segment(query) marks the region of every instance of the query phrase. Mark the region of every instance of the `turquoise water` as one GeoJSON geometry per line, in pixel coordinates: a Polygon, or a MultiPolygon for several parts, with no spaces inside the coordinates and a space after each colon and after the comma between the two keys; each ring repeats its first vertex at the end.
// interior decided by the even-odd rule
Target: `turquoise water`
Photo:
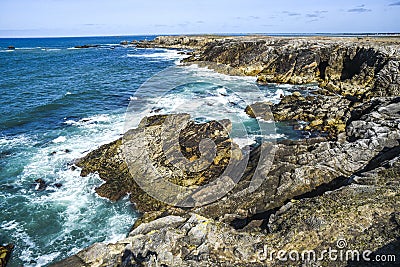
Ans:
{"type": "MultiPolygon", "coordinates": [[[[135,210],[126,198],[114,203],[97,196],[93,189],[103,182],[94,174],[87,177],[80,177],[79,170],[71,168],[72,161],[83,156],[93,149],[118,138],[124,131],[125,111],[131,100],[137,103],[137,123],[146,111],[168,112],[189,111],[200,122],[221,117],[230,117],[229,113],[239,115],[246,128],[252,131],[254,121],[246,116],[243,111],[245,104],[233,93],[213,84],[229,77],[216,75],[210,71],[193,67],[180,67],[183,75],[198,77],[199,82],[188,84],[169,93],[160,102],[152,103],[156,93],[150,90],[140,99],[134,94],[146,80],[168,67],[175,66],[182,56],[173,50],[157,49],[139,49],[117,45],[123,40],[142,40],[153,36],[129,37],[54,38],[32,39],[0,39],[0,239],[0,243],[15,243],[15,249],[9,266],[43,266],[71,255],[94,242],[103,241],[111,242],[125,236],[137,217],[135,210]],[[101,44],[98,48],[82,49],[73,49],[74,45],[101,44]],[[39,190],[35,179],[44,179],[48,185],[44,190],[39,190]],[[205,99],[206,103],[189,107],[182,104],[186,101],[194,102],[205,99]],[[6,49],[11,45],[17,47],[13,52],[6,49]],[[207,77],[207,83],[202,82],[202,77],[207,77]]],[[[260,88],[266,100],[279,101],[279,94],[287,94],[296,89],[289,86],[265,86],[260,88]]],[[[275,137],[286,138],[296,135],[284,125],[280,125],[275,137]]],[[[254,78],[247,78],[246,82],[254,84],[254,78]]]]}

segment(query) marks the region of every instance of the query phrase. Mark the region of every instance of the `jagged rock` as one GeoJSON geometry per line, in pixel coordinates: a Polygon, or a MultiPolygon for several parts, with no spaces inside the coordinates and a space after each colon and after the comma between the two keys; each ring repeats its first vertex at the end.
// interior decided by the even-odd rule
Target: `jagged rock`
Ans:
{"type": "Polygon", "coordinates": [[[218,36],[198,36],[192,35],[194,36],[157,36],[154,40],[150,41],[141,41],[136,43],[136,46],[142,48],[150,48],[154,47],[165,48],[190,49],[199,49],[211,42],[218,40],[229,38],[230,37],[218,36]]]}
{"type": "MultiPolygon", "coordinates": [[[[216,203],[212,203],[203,207],[196,208],[195,212],[211,218],[215,218],[228,214],[238,214],[242,217],[251,216],[255,214],[281,206],[288,200],[308,192],[323,184],[329,183],[339,177],[348,177],[363,168],[384,149],[389,149],[397,146],[400,138],[398,116],[395,109],[398,105],[400,98],[375,99],[352,110],[352,118],[348,119],[347,137],[350,141],[327,141],[323,138],[289,142],[283,142],[271,147],[275,155],[271,167],[270,159],[264,158],[259,159],[261,147],[254,149],[251,153],[248,167],[242,179],[232,192],[216,203]],[[253,193],[248,190],[249,181],[254,175],[263,181],[262,185],[253,193]],[[374,127],[369,126],[373,122],[374,127]],[[381,120],[376,118],[386,118],[381,120]]],[[[86,175],[91,172],[98,172],[101,178],[108,182],[96,190],[100,194],[115,199],[129,192],[131,199],[141,212],[161,210],[165,210],[167,206],[149,196],[140,189],[132,178],[123,159],[121,148],[121,139],[109,145],[106,145],[92,152],[77,164],[82,167],[82,175],[86,175]]],[[[138,129],[129,133],[131,137],[135,137],[143,129],[149,129],[155,137],[159,136],[158,127],[167,116],[155,116],[143,121],[138,129]]],[[[192,140],[199,140],[194,137],[192,130],[187,130],[189,139],[182,138],[185,152],[188,147],[191,154],[187,154],[188,159],[194,156],[192,140]]],[[[153,158],[158,161],[172,181],[182,182],[190,176],[181,179],[160,163],[161,156],[157,156],[153,158]]],[[[194,177],[201,180],[207,172],[202,172],[194,177]]],[[[154,155],[159,155],[160,151],[155,145],[154,155]]],[[[139,160],[136,166],[142,166],[139,160]]]]}
{"type": "Polygon", "coordinates": [[[139,226],[132,231],[129,235],[132,236],[142,234],[146,234],[152,231],[158,230],[166,226],[173,227],[180,224],[185,221],[187,220],[183,218],[178,216],[169,216],[163,217],[159,219],[152,221],[148,223],[144,223],[139,226]]]}
{"type": "MultiPolygon", "coordinates": [[[[395,96],[400,94],[400,79],[399,74],[400,60],[397,52],[399,48],[399,44],[390,40],[381,42],[375,41],[356,41],[350,38],[312,38],[244,37],[240,38],[227,38],[209,42],[193,56],[184,60],[186,62],[210,62],[229,66],[239,73],[258,77],[258,81],[262,83],[280,83],[303,84],[317,82],[324,88],[332,92],[344,95],[357,95],[367,98],[375,96],[395,96]]],[[[212,68],[219,72],[224,72],[225,68],[212,68]]]]}
{"type": "MultiPolygon", "coordinates": [[[[304,97],[299,94],[294,94],[283,97],[280,103],[272,106],[269,102],[266,103],[260,102],[250,105],[246,108],[246,112],[251,116],[253,115],[247,111],[255,108],[258,112],[258,114],[263,114],[271,120],[271,113],[276,121],[281,121],[294,120],[307,122],[309,123],[303,130],[309,130],[323,132],[327,133],[332,138],[336,138],[338,134],[344,132],[347,120],[350,118],[353,107],[357,104],[361,104],[356,100],[350,101],[349,99],[338,96],[324,96],[320,95],[316,96],[310,96],[304,97]]],[[[258,115],[263,118],[263,115],[258,115]]]]}
{"type": "MultiPolygon", "coordinates": [[[[260,159],[260,147],[252,150],[247,170],[243,178],[231,193],[217,203],[196,209],[197,213],[214,218],[227,214],[240,214],[244,217],[280,206],[287,200],[310,191],[322,184],[327,183],[341,176],[347,177],[366,166],[368,162],[380,153],[383,149],[397,146],[400,133],[398,127],[398,116],[393,105],[398,105],[398,98],[391,98],[384,100],[371,100],[374,105],[366,103],[353,111],[353,118],[348,120],[349,127],[347,133],[347,138],[352,142],[342,141],[327,141],[323,138],[292,142],[284,142],[272,147],[275,154],[271,168],[267,168],[267,165],[271,165],[267,159],[260,159]],[[259,176],[264,182],[255,192],[250,193],[245,189],[253,175],[259,176]],[[382,117],[389,110],[394,110],[390,115],[386,115],[387,120],[380,120],[378,114],[382,117]],[[376,127],[371,128],[367,122],[374,125],[383,124],[380,128],[376,127]],[[366,110],[374,112],[365,114],[366,110]],[[386,123],[388,119],[393,122],[386,123]]],[[[133,180],[123,159],[121,148],[121,139],[91,153],[77,164],[82,167],[82,175],[86,175],[91,172],[98,172],[101,178],[108,182],[96,190],[99,194],[109,197],[114,200],[131,191],[131,199],[142,212],[160,210],[166,207],[163,203],[155,200],[142,191],[133,180]]],[[[133,137],[143,129],[150,128],[154,137],[159,136],[158,127],[166,117],[155,116],[143,121],[137,130],[131,132],[129,136],[133,137]]],[[[195,177],[196,181],[202,180],[208,172],[201,172],[197,175],[183,178],[179,176],[174,176],[174,172],[168,171],[168,166],[162,166],[162,160],[159,166],[169,173],[170,180],[183,183],[187,178],[195,177]]],[[[187,158],[193,157],[195,153],[191,144],[194,137],[192,130],[187,130],[189,139],[182,138],[185,149],[189,148],[191,154],[187,154],[187,158]]],[[[160,150],[155,147],[154,155],[160,155],[160,150]]],[[[153,159],[160,161],[161,157],[157,156],[153,159]]],[[[141,166],[140,160],[136,166],[141,166]]]]}
{"type": "MultiPolygon", "coordinates": [[[[336,266],[373,266],[362,260],[361,255],[364,250],[376,251],[371,256],[378,254],[382,248],[389,247],[399,239],[400,233],[400,227],[394,219],[397,213],[400,202],[400,190],[399,183],[400,165],[399,156],[390,167],[369,173],[363,173],[358,175],[365,176],[373,175],[375,183],[370,185],[360,184],[356,181],[350,186],[343,187],[337,190],[312,198],[307,198],[291,203],[290,208],[278,212],[269,219],[268,228],[271,233],[270,240],[270,246],[276,248],[283,248],[287,250],[312,249],[319,253],[328,248],[338,249],[336,242],[340,239],[345,240],[347,244],[343,251],[350,250],[357,250],[360,254],[360,261],[338,261],[336,266]]],[[[386,251],[386,255],[395,255],[397,262],[391,262],[388,266],[397,266],[400,262],[399,245],[386,251]]],[[[330,260],[326,258],[317,264],[323,266],[330,266],[330,260]]]]}
{"type": "Polygon", "coordinates": [[[100,46],[98,45],[87,44],[83,45],[79,45],[74,47],[75,48],[80,49],[95,48],[100,46]]]}
{"type": "Polygon", "coordinates": [[[14,246],[13,244],[9,244],[5,246],[0,246],[0,267],[6,267],[9,260],[11,256],[11,254],[14,248],[14,246]]]}
{"type": "Polygon", "coordinates": [[[255,118],[258,116],[262,119],[266,121],[270,121],[274,119],[273,115],[271,111],[271,106],[273,106],[274,105],[270,102],[265,103],[263,102],[257,102],[255,103],[250,105],[246,107],[245,111],[250,117],[255,118]]]}
{"type": "MultiPolygon", "coordinates": [[[[284,97],[279,104],[257,103],[246,108],[248,115],[260,117],[270,108],[275,120],[300,120],[308,122],[307,129],[327,132],[329,136],[296,141],[284,140],[276,144],[266,143],[252,149],[243,176],[228,194],[217,202],[189,209],[174,208],[152,198],[139,188],[128,169],[122,153],[122,139],[96,149],[77,163],[82,169],[82,175],[96,172],[107,182],[96,190],[101,195],[115,200],[128,193],[131,199],[144,214],[134,227],[128,237],[114,244],[98,243],[67,259],[79,266],[141,266],[145,265],[192,266],[287,266],[287,262],[280,262],[266,254],[265,248],[303,251],[309,249],[321,250],[336,246],[335,242],[340,238],[345,238],[348,249],[373,250],[375,254],[384,253],[398,255],[400,232],[398,207],[400,203],[399,163],[400,143],[400,115],[398,43],[383,40],[379,42],[360,40],[356,43],[350,39],[290,38],[240,37],[192,40],[174,36],[141,43],[150,46],[181,47],[198,48],[186,62],[214,61],[213,70],[231,74],[257,75],[260,81],[298,83],[319,82],[324,89],[316,92],[315,96],[303,97],[300,92],[284,97]],[[252,186],[253,178],[260,182],[259,186],[252,186]]],[[[228,139],[229,123],[225,121],[196,125],[187,121],[187,114],[153,116],[142,120],[138,128],[129,131],[124,138],[133,147],[137,147],[133,175],[146,175],[141,168],[145,162],[138,151],[145,150],[170,182],[189,187],[218,182],[213,180],[225,165],[229,148],[236,152],[231,155],[240,163],[244,156],[228,139]],[[216,153],[210,169],[189,175],[178,171],[174,166],[176,157],[166,162],[165,155],[174,155],[168,141],[177,137],[168,134],[166,149],[160,147],[161,125],[170,120],[175,128],[186,124],[178,140],[184,158],[195,160],[201,156],[200,140],[209,137],[216,142],[220,154],[216,153]],[[145,148],[140,139],[147,133],[149,138],[145,148]]],[[[329,266],[333,263],[324,259],[316,262],[294,261],[295,266],[321,265],[329,266]]],[[[200,191],[191,195],[199,200],[210,192],[215,193],[212,189],[200,191]]],[[[337,261],[334,266],[358,266],[355,261],[337,261]]]]}
{"type": "MultiPolygon", "coordinates": [[[[192,213],[189,218],[178,216],[159,218],[132,231],[128,237],[113,244],[98,243],[78,253],[73,259],[83,264],[78,266],[114,266],[129,261],[130,266],[152,265],[157,266],[241,266],[287,266],[288,262],[278,260],[276,252],[280,250],[301,253],[314,250],[318,258],[324,250],[333,249],[340,250],[337,243],[340,239],[346,245],[341,248],[344,253],[348,250],[359,252],[361,262],[353,261],[350,257],[334,261],[335,266],[371,266],[361,258],[363,251],[372,250],[371,259],[377,254],[396,255],[396,261],[388,266],[396,266],[400,259],[398,239],[400,235],[400,228],[398,207],[400,203],[400,186],[398,178],[400,174],[400,158],[397,154],[387,166],[381,164],[378,171],[372,171],[376,183],[367,186],[354,181],[351,186],[341,187],[334,191],[325,193],[320,192],[312,196],[289,202],[265,218],[268,232],[236,230],[226,224],[192,213]]],[[[314,263],[320,266],[332,266],[332,260],[327,256],[314,263]]],[[[300,258],[289,262],[294,266],[300,266],[308,263],[300,258]]],[[[68,264],[71,258],[56,266],[73,266],[68,264]]],[[[370,171],[359,175],[368,176],[370,171]]]]}
{"type": "MultiPolygon", "coordinates": [[[[158,115],[143,119],[138,128],[127,132],[124,137],[125,152],[122,148],[122,139],[103,146],[88,155],[75,163],[82,168],[81,175],[83,176],[96,172],[107,182],[96,189],[97,193],[114,201],[129,193],[131,200],[139,211],[158,211],[167,205],[152,198],[141,189],[132,177],[142,177],[146,175],[150,178],[148,170],[143,167],[152,165],[157,167],[157,174],[164,174],[167,180],[177,185],[192,188],[192,198],[195,202],[206,195],[206,191],[196,192],[196,188],[204,184],[212,185],[213,179],[222,175],[231,161],[240,161],[243,156],[238,146],[231,141],[229,134],[231,127],[229,121],[213,121],[202,124],[197,124],[188,121],[190,116],[184,114],[176,115],[158,115]],[[177,144],[183,160],[188,164],[194,163],[193,167],[183,171],[173,164],[179,164],[179,157],[174,152],[177,144]],[[166,138],[165,121],[169,119],[172,123],[170,134],[177,137],[166,138]],[[179,132],[175,131],[185,123],[188,124],[179,132]],[[214,144],[201,142],[203,140],[212,140],[214,144]],[[208,156],[212,161],[207,160],[208,156]],[[148,139],[148,143],[143,142],[148,139]],[[126,163],[130,164],[130,169],[126,163]]],[[[209,194],[214,187],[208,186],[209,194]]]]}
{"type": "Polygon", "coordinates": [[[41,191],[45,190],[47,186],[47,184],[43,179],[39,178],[40,179],[36,179],[35,182],[37,183],[36,186],[36,190],[41,191]]]}
{"type": "Polygon", "coordinates": [[[158,225],[153,230],[150,224],[145,224],[144,227],[152,230],[143,234],[131,235],[115,244],[107,244],[98,243],[78,253],[77,256],[84,264],[92,266],[96,264],[103,266],[112,266],[112,264],[119,264],[129,256],[130,266],[136,266],[133,264],[153,264],[153,266],[217,266],[238,266],[244,263],[254,264],[261,263],[257,257],[257,252],[265,240],[261,235],[255,235],[238,232],[228,226],[203,217],[193,213],[189,219],[176,217],[181,222],[172,226],[168,222],[168,220],[158,219],[152,223],[158,225]]]}
{"type": "Polygon", "coordinates": [[[368,99],[375,96],[395,96],[400,95],[400,78],[399,74],[400,62],[398,52],[399,46],[398,41],[390,38],[376,38],[358,40],[354,38],[332,38],[304,37],[288,38],[257,36],[234,37],[230,36],[201,36],[160,36],[151,41],[144,41],[137,43],[137,47],[154,47],[196,49],[190,58],[185,58],[184,62],[198,64],[202,66],[208,66],[218,72],[232,75],[244,75],[257,76],[257,80],[262,83],[274,82],[279,83],[304,84],[318,82],[322,88],[326,89],[325,94],[338,93],[344,95],[357,95],[368,99]]]}

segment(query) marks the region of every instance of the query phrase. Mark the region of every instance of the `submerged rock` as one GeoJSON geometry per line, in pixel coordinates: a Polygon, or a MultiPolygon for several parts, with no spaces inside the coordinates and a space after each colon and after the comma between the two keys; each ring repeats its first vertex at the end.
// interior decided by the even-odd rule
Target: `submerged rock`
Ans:
{"type": "Polygon", "coordinates": [[[100,46],[98,45],[87,44],[83,45],[79,45],[74,47],[75,48],[80,49],[95,48],[100,46]]]}
{"type": "Polygon", "coordinates": [[[47,187],[47,183],[42,179],[40,178],[35,180],[36,184],[36,190],[41,191],[45,190],[47,187]]]}

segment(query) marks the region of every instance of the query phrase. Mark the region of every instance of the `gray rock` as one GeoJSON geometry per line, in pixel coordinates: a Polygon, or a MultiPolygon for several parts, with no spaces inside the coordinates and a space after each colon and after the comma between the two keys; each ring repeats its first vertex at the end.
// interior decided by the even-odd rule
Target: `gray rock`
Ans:
{"type": "Polygon", "coordinates": [[[138,227],[129,233],[129,236],[132,236],[142,234],[147,234],[148,232],[158,230],[162,228],[169,227],[174,227],[181,224],[187,220],[188,219],[177,216],[170,215],[170,216],[163,217],[161,218],[148,223],[139,225],[138,227]]]}

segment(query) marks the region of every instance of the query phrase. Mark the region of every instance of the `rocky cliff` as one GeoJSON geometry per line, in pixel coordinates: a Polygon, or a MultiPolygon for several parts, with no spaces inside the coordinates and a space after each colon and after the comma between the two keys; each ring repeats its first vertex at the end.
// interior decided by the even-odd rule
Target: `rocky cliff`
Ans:
{"type": "Polygon", "coordinates": [[[187,114],[155,116],[143,119],[138,128],[128,131],[123,138],[103,146],[77,161],[83,176],[95,171],[107,182],[95,190],[101,195],[116,200],[127,194],[143,214],[127,237],[114,244],[98,243],[59,263],[54,266],[301,266],[375,266],[374,262],[352,259],[296,259],[288,262],[278,259],[271,251],[297,251],[312,250],[319,253],[329,248],[343,250],[372,251],[370,258],[381,254],[394,255],[398,261],[385,263],[394,266],[400,262],[400,180],[400,141],[399,46],[396,40],[303,38],[229,37],[195,37],[163,37],[143,46],[190,47],[195,49],[194,55],[184,61],[209,66],[223,73],[228,65],[235,73],[257,76],[260,82],[303,83],[318,82],[322,88],[312,96],[304,97],[299,93],[284,97],[279,104],[256,103],[245,109],[249,116],[273,117],[277,121],[298,120],[307,122],[302,130],[318,132],[320,137],[294,141],[286,140],[275,144],[267,143],[251,149],[240,179],[236,180],[232,173],[227,173],[225,181],[237,183],[227,195],[218,201],[207,204],[179,207],[156,200],[141,190],[134,176],[142,177],[151,175],[144,169],[143,150],[147,151],[154,164],[171,183],[192,189],[182,200],[200,201],[217,187],[199,190],[203,184],[216,182],[215,178],[225,171],[232,157],[238,165],[247,157],[228,137],[231,122],[225,120],[198,124],[191,122],[187,114]],[[174,127],[184,124],[178,138],[181,152],[189,163],[202,157],[200,141],[206,138],[213,140],[217,147],[213,160],[195,172],[182,172],[171,166],[171,158],[166,156],[173,147],[163,145],[159,134],[166,119],[172,121],[174,127]],[[135,160],[124,160],[124,142],[131,146],[135,160]],[[263,182],[257,189],[251,188],[251,180],[255,177],[263,182]],[[273,157],[262,154],[263,149],[269,151],[273,157]],[[146,134],[146,143],[140,142],[146,134]]]}
{"type": "MultiPolygon", "coordinates": [[[[346,95],[354,95],[366,98],[374,96],[395,96],[400,94],[400,81],[399,72],[400,64],[398,40],[386,39],[373,39],[321,38],[261,38],[250,37],[243,39],[227,39],[208,42],[194,55],[185,61],[190,62],[212,62],[232,67],[237,70],[238,74],[257,76],[259,82],[266,83],[281,83],[302,84],[316,82],[322,87],[331,92],[346,95]]],[[[217,71],[224,72],[224,68],[216,68],[217,71]]]]}

